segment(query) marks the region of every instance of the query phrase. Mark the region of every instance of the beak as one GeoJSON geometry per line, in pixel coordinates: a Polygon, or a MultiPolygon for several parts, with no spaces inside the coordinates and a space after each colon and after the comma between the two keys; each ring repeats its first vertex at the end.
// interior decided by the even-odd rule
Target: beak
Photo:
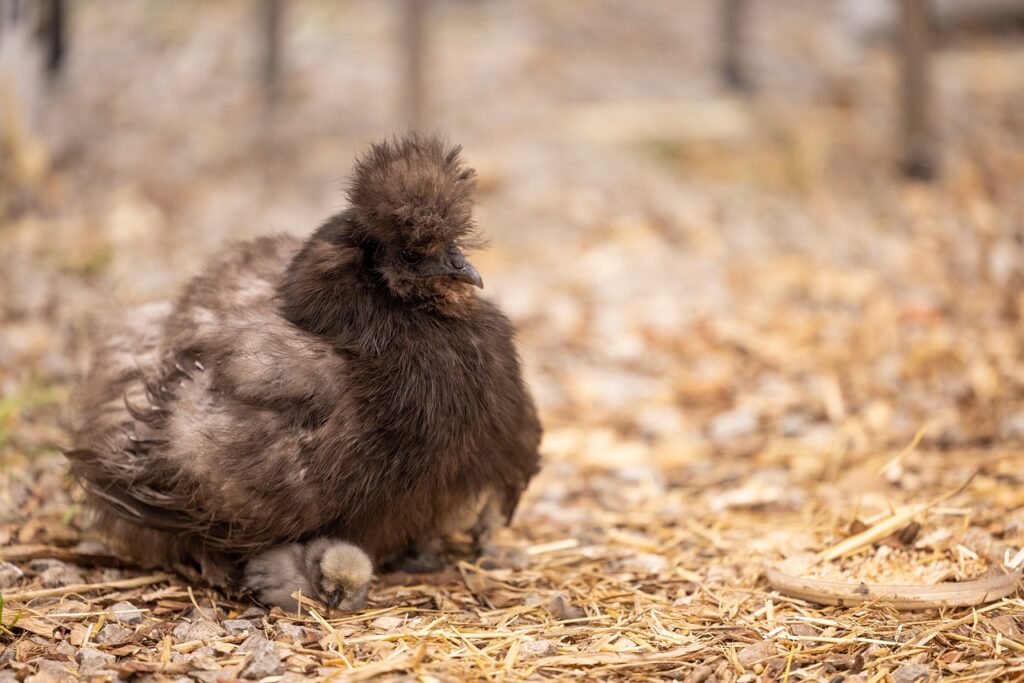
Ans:
{"type": "Polygon", "coordinates": [[[449,264],[449,268],[446,273],[455,280],[471,284],[478,288],[483,288],[483,282],[479,273],[476,269],[464,256],[461,252],[455,252],[450,259],[449,264]]]}
{"type": "Polygon", "coordinates": [[[473,265],[466,260],[461,268],[454,269],[451,273],[453,279],[473,285],[478,288],[483,288],[483,282],[479,273],[473,265]]]}

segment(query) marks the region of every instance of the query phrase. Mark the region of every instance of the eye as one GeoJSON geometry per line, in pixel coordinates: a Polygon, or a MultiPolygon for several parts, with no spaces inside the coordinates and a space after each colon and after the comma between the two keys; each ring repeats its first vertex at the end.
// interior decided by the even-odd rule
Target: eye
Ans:
{"type": "Polygon", "coordinates": [[[405,249],[400,252],[400,257],[403,262],[409,265],[416,265],[423,261],[423,254],[417,251],[409,249],[405,249]]]}

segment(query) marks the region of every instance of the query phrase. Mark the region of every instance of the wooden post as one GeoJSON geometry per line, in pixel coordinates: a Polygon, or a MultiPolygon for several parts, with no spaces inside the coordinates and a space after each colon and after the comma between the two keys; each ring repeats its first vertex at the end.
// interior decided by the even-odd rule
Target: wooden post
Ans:
{"type": "Polygon", "coordinates": [[[402,105],[406,124],[410,130],[419,130],[424,124],[425,95],[424,90],[425,49],[426,45],[425,26],[427,0],[404,0],[402,27],[403,77],[404,75],[402,105]]]}
{"type": "Polygon", "coordinates": [[[720,14],[720,63],[721,75],[724,85],[729,89],[735,91],[747,91],[751,87],[743,63],[743,29],[747,14],[747,0],[719,0],[720,14]]]}
{"type": "Polygon", "coordinates": [[[38,37],[44,53],[44,65],[49,77],[54,78],[59,74],[64,64],[67,46],[66,11],[66,0],[41,0],[38,33],[38,37]]]}
{"type": "Polygon", "coordinates": [[[284,0],[261,0],[260,7],[260,28],[262,43],[260,74],[265,101],[268,108],[272,108],[281,100],[281,80],[283,53],[282,38],[282,30],[284,6],[284,0]]]}
{"type": "Polygon", "coordinates": [[[0,0],[0,176],[19,187],[31,189],[47,170],[49,156],[42,129],[42,112],[44,104],[43,57],[39,42],[39,5],[25,0],[0,0]]]}
{"type": "Polygon", "coordinates": [[[903,144],[901,166],[905,175],[912,178],[926,180],[935,177],[938,162],[933,117],[934,112],[930,68],[930,17],[928,0],[900,0],[901,20],[902,102],[902,112],[903,144]]]}

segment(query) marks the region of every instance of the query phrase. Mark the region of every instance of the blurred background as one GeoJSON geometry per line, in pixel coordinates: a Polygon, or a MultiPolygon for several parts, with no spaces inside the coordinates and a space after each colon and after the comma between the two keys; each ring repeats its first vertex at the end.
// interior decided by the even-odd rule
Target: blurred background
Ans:
{"type": "Polygon", "coordinates": [[[920,431],[922,448],[967,451],[1024,439],[1024,260],[1024,2],[1017,0],[215,0],[57,1],[1,0],[0,9],[0,446],[5,460],[6,502],[25,516],[38,506],[67,504],[61,495],[28,505],[32,491],[65,490],[54,444],[61,441],[60,413],[70,385],[83,366],[93,319],[122,305],[171,297],[225,241],[282,231],[303,235],[344,205],[343,184],[355,154],[373,140],[413,126],[446,132],[480,173],[479,221],[491,245],[475,257],[487,288],[519,326],[521,351],[546,424],[547,469],[527,515],[555,509],[565,519],[566,488],[580,472],[614,472],[606,498],[666,486],[704,488],[714,467],[719,484],[753,471],[761,480],[726,506],[785,500],[793,481],[829,482],[859,456],[905,445],[920,431]]]}

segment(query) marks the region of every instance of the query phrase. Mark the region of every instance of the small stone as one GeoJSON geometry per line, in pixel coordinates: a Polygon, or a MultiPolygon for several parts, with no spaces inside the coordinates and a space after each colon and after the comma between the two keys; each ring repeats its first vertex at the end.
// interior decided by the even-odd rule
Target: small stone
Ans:
{"type": "Polygon", "coordinates": [[[200,620],[193,623],[184,623],[180,624],[173,630],[172,635],[178,642],[197,641],[204,641],[219,639],[228,633],[218,624],[208,620],[200,620]]]}
{"type": "Polygon", "coordinates": [[[100,644],[116,646],[125,644],[131,640],[135,635],[133,631],[113,623],[107,623],[99,632],[95,638],[96,642],[100,644]]]}
{"type": "Polygon", "coordinates": [[[0,562],[0,588],[7,588],[15,586],[25,575],[20,568],[8,562],[0,562]]]}
{"type": "Polygon", "coordinates": [[[91,675],[106,669],[116,661],[116,657],[112,655],[87,647],[79,650],[76,657],[80,675],[91,675]]]}
{"type": "Polygon", "coordinates": [[[727,412],[719,414],[712,419],[709,429],[710,437],[716,442],[722,442],[742,438],[754,434],[759,428],[759,417],[749,409],[738,408],[727,412]]]}
{"type": "Polygon", "coordinates": [[[709,665],[700,665],[692,671],[683,679],[683,683],[704,683],[704,681],[713,680],[715,671],[713,667],[709,665]]]}
{"type": "Polygon", "coordinates": [[[57,562],[39,573],[39,579],[43,586],[48,588],[57,587],[61,587],[76,584],[83,583],[84,579],[78,570],[70,565],[61,562],[57,562]]]}
{"type": "Polygon", "coordinates": [[[52,683],[75,680],[75,677],[69,669],[69,665],[65,662],[46,659],[42,659],[37,661],[37,672],[33,675],[29,676],[25,679],[26,683],[52,683]]]}
{"type": "Polygon", "coordinates": [[[187,655],[187,660],[193,672],[198,670],[205,671],[221,671],[222,667],[215,659],[217,653],[212,646],[204,646],[187,655]]]}
{"type": "Polygon", "coordinates": [[[325,637],[325,634],[321,631],[296,624],[284,622],[277,625],[278,629],[281,635],[295,643],[300,644],[318,642],[325,637]]]}
{"type": "Polygon", "coordinates": [[[763,640],[756,643],[751,644],[738,651],[737,655],[737,659],[742,666],[746,668],[752,667],[756,662],[765,663],[763,662],[776,654],[776,646],[774,642],[769,640],[763,640]]]}
{"type": "Polygon", "coordinates": [[[239,675],[243,678],[257,680],[272,676],[277,676],[286,672],[280,656],[273,643],[264,639],[255,646],[239,675]]]}
{"type": "Polygon", "coordinates": [[[905,664],[896,669],[892,675],[895,683],[912,683],[922,680],[927,679],[929,675],[929,671],[927,667],[919,664],[905,664]]]}
{"type": "Polygon", "coordinates": [[[260,647],[262,643],[267,642],[267,638],[260,632],[256,632],[251,635],[238,646],[236,652],[240,654],[251,653],[256,651],[260,647]]]}
{"type": "Polygon", "coordinates": [[[254,622],[246,619],[228,619],[221,622],[222,627],[229,635],[239,635],[249,633],[256,629],[254,622]]]}
{"type": "Polygon", "coordinates": [[[304,683],[309,680],[307,676],[291,671],[286,671],[277,683],[304,683]]]}
{"type": "Polygon", "coordinates": [[[141,609],[136,607],[131,603],[126,601],[122,601],[114,604],[107,608],[107,612],[114,619],[122,623],[129,624],[138,624],[144,621],[141,609]]]}
{"type": "Polygon", "coordinates": [[[581,618],[585,616],[585,612],[579,607],[568,602],[563,594],[556,594],[545,603],[545,607],[553,619],[558,621],[562,621],[581,618]]]}
{"type": "Polygon", "coordinates": [[[371,622],[369,626],[387,631],[391,631],[396,629],[402,625],[403,621],[402,619],[398,617],[385,615],[378,618],[371,622]]]}
{"type": "Polygon", "coordinates": [[[641,553],[625,558],[614,563],[616,568],[643,574],[658,574],[664,570],[669,566],[669,562],[664,556],[651,553],[641,553]]]}
{"type": "Polygon", "coordinates": [[[551,641],[540,639],[525,639],[520,643],[519,650],[520,658],[525,660],[553,656],[557,654],[557,649],[551,641]]]}
{"type": "Polygon", "coordinates": [[[109,582],[118,581],[127,578],[128,574],[123,570],[111,568],[106,568],[101,571],[99,577],[102,582],[109,582]]]}
{"type": "Polygon", "coordinates": [[[74,657],[79,650],[76,647],[66,640],[61,640],[54,649],[56,653],[70,659],[74,657]]]}
{"type": "Polygon", "coordinates": [[[786,627],[791,635],[801,637],[814,637],[819,635],[818,629],[807,623],[798,622],[796,623],[790,624],[786,627]]]}
{"type": "Polygon", "coordinates": [[[1024,412],[1015,412],[1003,418],[1000,423],[999,429],[1001,438],[1011,440],[1020,440],[1024,435],[1024,412]]]}

